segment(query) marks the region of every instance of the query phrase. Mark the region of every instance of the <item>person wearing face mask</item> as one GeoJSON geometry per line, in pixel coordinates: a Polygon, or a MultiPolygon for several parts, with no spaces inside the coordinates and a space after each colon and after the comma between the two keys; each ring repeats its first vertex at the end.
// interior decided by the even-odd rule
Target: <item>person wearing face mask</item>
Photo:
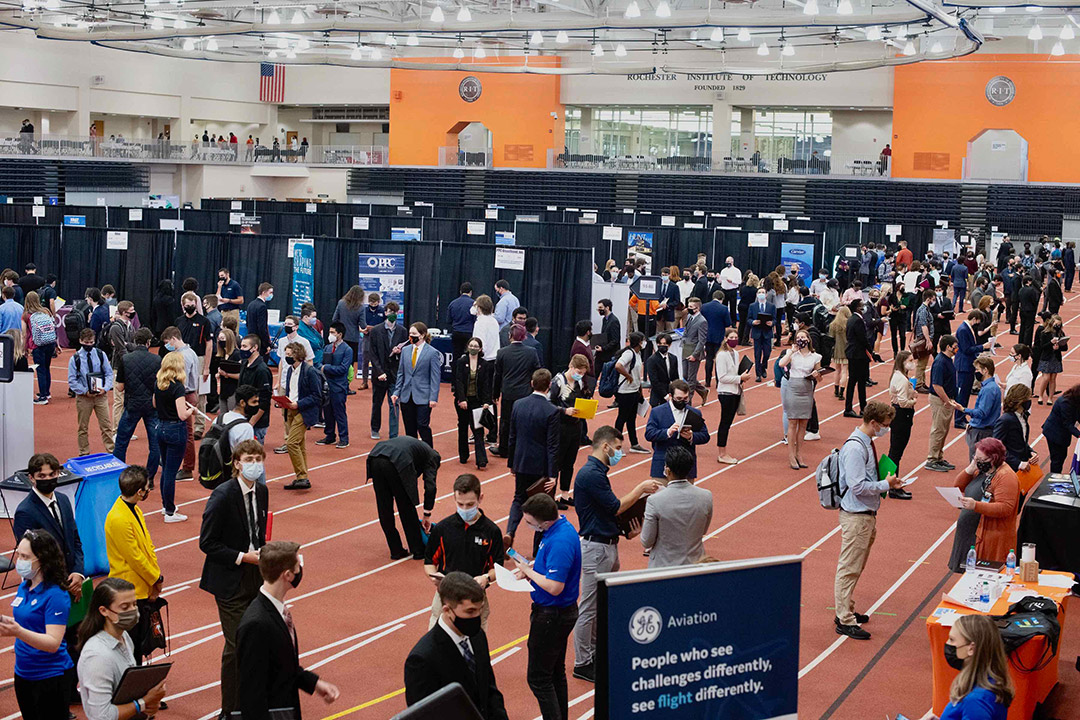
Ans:
{"type": "Polygon", "coordinates": [[[66,589],[64,558],[53,536],[42,530],[29,530],[20,536],[14,555],[16,573],[22,578],[11,604],[11,616],[0,615],[0,637],[14,638],[14,683],[15,697],[23,719],[64,720],[68,715],[69,693],[74,690],[74,665],[65,636],[72,598],[66,589]]]}
{"type": "Polygon", "coordinates": [[[956,372],[953,359],[957,352],[957,344],[953,335],[944,335],[939,342],[939,352],[931,367],[929,390],[929,402],[932,416],[928,450],[925,466],[928,470],[939,472],[948,472],[955,469],[954,465],[944,460],[943,449],[953,411],[965,409],[955,399],[957,391],[956,372]]]}
{"type": "Polygon", "coordinates": [[[502,693],[497,688],[491,662],[487,636],[482,626],[482,611],[487,608],[486,594],[482,585],[464,572],[450,572],[440,582],[441,594],[437,615],[428,632],[414,646],[407,657],[404,670],[406,703],[411,706],[454,682],[461,685],[484,720],[507,720],[502,693]]]}
{"type": "Polygon", "coordinates": [[[143,653],[144,642],[150,630],[150,602],[159,598],[163,583],[163,577],[145,518],[138,505],[148,497],[149,489],[147,470],[139,465],[130,465],[122,471],[119,478],[120,495],[108,513],[104,523],[106,551],[109,563],[109,576],[131,584],[131,589],[137,602],[137,623],[131,627],[125,627],[134,643],[135,662],[141,663],[141,658],[150,653],[143,653]]]}
{"type": "Polygon", "coordinates": [[[555,375],[552,380],[549,395],[552,405],[559,409],[559,446],[556,458],[556,470],[559,480],[557,503],[560,509],[566,509],[574,504],[573,496],[570,491],[574,472],[574,464],[584,431],[584,420],[579,418],[579,411],[575,409],[577,399],[587,397],[586,377],[589,370],[589,361],[584,355],[576,355],[571,358],[567,371],[555,375]]]}
{"type": "Polygon", "coordinates": [[[265,544],[259,554],[258,568],[263,583],[243,615],[236,632],[236,662],[239,676],[243,681],[238,685],[236,706],[245,720],[268,720],[272,711],[286,710],[296,718],[300,717],[299,690],[318,697],[327,704],[333,703],[339,696],[338,688],[300,665],[298,637],[292,614],[284,602],[288,593],[300,585],[304,570],[303,556],[299,552],[300,544],[289,541],[273,541],[265,544]]]}
{"type": "Polygon", "coordinates": [[[219,302],[219,308],[224,316],[233,316],[238,319],[240,309],[244,307],[245,300],[242,288],[239,283],[232,279],[229,269],[223,267],[218,271],[217,294],[219,302]]]}
{"type": "Polygon", "coordinates": [[[483,358],[483,343],[479,338],[473,337],[468,341],[465,353],[455,361],[452,387],[457,415],[458,445],[459,462],[467,464],[470,456],[468,436],[472,435],[476,456],[477,469],[484,469],[487,464],[487,454],[484,440],[485,428],[477,422],[474,414],[477,409],[489,410],[492,402],[491,395],[492,370],[491,363],[483,358]]]}
{"type": "Polygon", "coordinates": [[[727,452],[729,432],[743,395],[743,386],[750,376],[749,368],[744,373],[739,372],[740,361],[737,349],[739,342],[738,332],[734,327],[727,331],[724,343],[716,355],[715,360],[717,388],[717,399],[721,409],[717,431],[718,463],[734,465],[739,461],[727,452]]]}
{"type": "Polygon", "coordinates": [[[1003,390],[1007,394],[1013,385],[1022,384],[1031,389],[1033,385],[1033,377],[1029,361],[1031,352],[1029,347],[1021,343],[1013,344],[1008,358],[1011,364],[1006,377],[1003,390]]]}
{"type": "Polygon", "coordinates": [[[895,414],[890,405],[877,401],[870,401],[863,410],[861,422],[839,449],[839,480],[843,494],[839,511],[841,546],[834,585],[836,615],[834,619],[836,633],[860,640],[868,640],[872,636],[860,626],[869,621],[869,616],[856,612],[853,597],[855,588],[865,568],[876,534],[876,518],[881,502],[881,495],[892,489],[901,489],[903,481],[894,473],[879,481],[877,452],[874,441],[887,433],[895,414]]]}
{"type": "Polygon", "coordinates": [[[148,455],[146,465],[149,476],[151,490],[160,459],[160,452],[158,436],[158,417],[153,405],[154,386],[161,363],[161,357],[148,351],[153,335],[149,328],[140,328],[134,335],[133,349],[122,357],[116,367],[115,384],[122,394],[124,407],[118,423],[113,454],[122,461],[126,462],[126,455],[129,443],[134,437],[134,431],[141,419],[146,430],[148,442],[148,455]]]}
{"type": "Polygon", "coordinates": [[[602,340],[594,346],[595,367],[600,368],[612,358],[613,358],[621,343],[621,323],[612,311],[612,303],[610,299],[604,298],[597,302],[597,313],[602,319],[600,334],[602,340]]]}
{"type": "MultiPolygon", "coordinates": [[[[250,422],[251,418],[259,411],[260,401],[258,388],[248,385],[240,385],[235,392],[235,405],[233,409],[219,416],[221,424],[227,429],[228,437],[228,447],[230,451],[244,441],[257,439],[255,431],[250,422]]],[[[265,473],[259,478],[259,482],[265,484],[266,480],[265,473]]],[[[226,477],[232,478],[231,465],[226,477]]]]}
{"type": "MultiPolygon", "coordinates": [[[[136,314],[134,306],[130,301],[125,300],[119,302],[116,307],[115,317],[103,330],[104,337],[100,334],[98,345],[109,355],[111,366],[117,371],[124,355],[134,349],[134,337],[136,330],[132,324],[136,314]]],[[[114,385],[113,394],[112,419],[114,427],[118,426],[124,407],[124,390],[122,386],[114,385]]]]}
{"type": "MultiPolygon", "coordinates": [[[[956,365],[957,381],[957,401],[965,407],[970,398],[975,378],[974,361],[981,354],[994,347],[995,338],[990,336],[984,344],[979,340],[979,334],[988,319],[982,311],[974,309],[969,312],[965,321],[960,324],[955,335],[957,343],[956,365]]],[[[954,426],[958,429],[965,429],[967,422],[963,411],[957,410],[954,414],[954,426]]]]}
{"type": "MultiPolygon", "coordinates": [[[[901,350],[896,355],[888,389],[890,402],[895,412],[894,420],[891,425],[888,456],[899,468],[905,450],[910,438],[917,399],[917,394],[911,381],[916,369],[916,363],[909,350],[901,350]]],[[[906,500],[913,496],[906,490],[889,490],[890,497],[906,500]]]]}
{"type": "Polygon", "coordinates": [[[653,568],[686,565],[698,562],[704,554],[703,538],[711,521],[713,512],[713,498],[710,491],[695,486],[689,479],[697,460],[686,447],[676,446],[668,449],[664,459],[665,491],[648,496],[642,525],[641,542],[649,556],[648,567],[653,568]]]}
{"type": "MultiPolygon", "coordinates": [[[[398,304],[392,301],[386,304],[386,323],[370,335],[371,349],[370,360],[372,371],[372,392],[370,426],[370,435],[372,439],[380,439],[383,399],[392,394],[399,370],[402,350],[408,346],[408,331],[398,321],[398,304]]],[[[388,399],[387,406],[390,439],[398,436],[398,407],[388,399]]],[[[497,324],[494,335],[497,339],[497,324]]]]}
{"type": "Polygon", "coordinates": [[[217,389],[217,412],[223,412],[233,408],[235,404],[234,394],[237,387],[237,381],[233,376],[239,373],[225,373],[221,372],[223,366],[234,370],[242,366],[239,344],[236,333],[228,327],[222,326],[218,331],[214,354],[211,360],[211,376],[217,389]]]}
{"type": "MultiPolygon", "coordinates": [[[[433,438],[430,426],[431,414],[438,403],[443,359],[442,354],[431,346],[427,326],[420,321],[409,326],[409,346],[400,350],[401,360],[390,402],[400,405],[405,432],[409,436],[419,438],[433,448],[433,438]]],[[[529,350],[529,354],[535,359],[535,353],[529,350]]]]}
{"type": "Polygon", "coordinates": [[[977,559],[1004,565],[1008,552],[1016,547],[1016,522],[1020,491],[1016,474],[1006,463],[1006,448],[1000,440],[989,436],[977,442],[970,464],[956,476],[954,484],[963,494],[962,505],[957,522],[949,565],[953,572],[963,573],[970,546],[975,546],[977,559]]]}
{"type": "Polygon", "coordinates": [[[115,705],[112,700],[126,669],[139,664],[138,645],[133,636],[139,624],[140,614],[137,604],[137,591],[135,585],[120,577],[112,576],[103,580],[94,590],[86,616],[78,627],[81,655],[77,666],[83,710],[88,720],[131,720],[144,713],[150,715],[167,707],[162,699],[166,691],[166,684],[164,680],[135,701],[115,705]]]}
{"type": "Polygon", "coordinates": [[[993,436],[1002,442],[1006,450],[1006,462],[1011,469],[1018,474],[1021,492],[1029,491],[1033,478],[1030,474],[1033,465],[1038,465],[1039,457],[1030,445],[1030,419],[1028,411],[1031,395],[1030,386],[1017,384],[1007,390],[1002,403],[1002,414],[994,425],[993,436]]]}
{"type": "Polygon", "coordinates": [[[671,337],[666,333],[658,336],[656,340],[656,352],[652,353],[645,364],[645,371],[650,384],[650,395],[649,402],[651,407],[656,407],[666,403],[670,392],[670,383],[680,378],[678,360],[670,351],[671,337]]]}
{"type": "Polygon", "coordinates": [[[849,305],[852,314],[846,324],[844,350],[848,363],[848,375],[846,392],[844,417],[860,417],[852,410],[856,391],[858,394],[860,413],[866,406],[866,387],[870,377],[871,348],[872,344],[863,312],[863,301],[855,298],[849,305]]]}
{"type": "Polygon", "coordinates": [[[68,389],[75,393],[77,416],[77,437],[80,456],[90,453],[88,427],[91,414],[96,416],[106,452],[112,453],[114,449],[114,434],[107,394],[113,388],[113,369],[105,353],[95,347],[95,332],[85,327],[79,337],[80,346],[68,362],[68,389]]]}
{"type": "MultiPolygon", "coordinates": [[[[174,325],[178,329],[184,344],[190,348],[199,359],[199,382],[194,389],[196,397],[192,402],[201,412],[206,410],[206,394],[210,369],[210,362],[213,350],[214,331],[209,320],[200,313],[201,307],[199,296],[195,292],[187,291],[181,297],[182,315],[176,318],[174,325]]],[[[194,421],[193,436],[195,440],[201,438],[204,424],[201,414],[196,414],[194,421]]]]}
{"type": "Polygon", "coordinates": [[[664,477],[664,459],[668,450],[674,447],[682,447],[690,451],[694,461],[693,466],[687,476],[691,480],[695,478],[697,469],[696,446],[707,443],[710,435],[700,411],[690,406],[691,389],[688,383],[680,379],[671,381],[669,401],[652,409],[645,430],[645,439],[653,444],[653,454],[649,477],[662,481],[664,477]]]}
{"type": "Polygon", "coordinates": [[[728,328],[733,325],[732,318],[724,302],[724,296],[722,291],[715,291],[711,300],[701,305],[700,314],[707,322],[707,335],[704,348],[705,378],[704,384],[705,388],[711,387],[714,374],[714,364],[715,356],[723,343],[728,328]]]}
{"type": "Polygon", "coordinates": [[[300,340],[307,341],[312,350],[312,356],[311,361],[316,369],[321,369],[324,363],[323,354],[325,344],[322,332],[322,325],[318,318],[315,306],[310,303],[303,303],[300,313],[300,320],[298,325],[297,335],[300,340]]]}
{"type": "Polygon", "coordinates": [[[701,301],[696,297],[691,297],[687,304],[688,317],[683,336],[682,348],[683,370],[683,377],[689,385],[691,394],[696,393],[700,394],[702,405],[707,400],[708,389],[702,385],[699,379],[699,369],[704,355],[709,333],[708,322],[701,313],[701,301]]]}
{"type": "MultiPolygon", "coordinates": [[[[444,601],[440,593],[442,580],[453,572],[465,573],[484,589],[496,580],[494,565],[504,563],[503,531],[481,510],[483,495],[480,481],[475,475],[466,473],[457,477],[452,487],[457,511],[431,527],[424,558],[424,572],[436,588],[428,625],[430,631],[441,617],[444,601]]],[[[486,630],[490,607],[485,597],[480,617],[480,625],[486,630]]]]}
{"type": "Polygon", "coordinates": [[[369,356],[371,349],[370,334],[386,322],[386,310],[381,304],[381,298],[378,292],[370,292],[367,298],[367,303],[364,309],[362,327],[362,338],[359,361],[360,367],[359,373],[361,380],[360,390],[366,390],[368,386],[368,380],[370,376],[370,361],[369,356]]]}
{"type": "MultiPolygon", "coordinates": [[[[620,499],[612,490],[609,472],[623,457],[623,437],[620,431],[610,426],[602,426],[594,432],[591,453],[575,479],[575,508],[579,523],[581,566],[580,588],[581,592],[580,607],[575,626],[575,659],[574,676],[594,683],[595,675],[594,660],[596,641],[597,575],[620,570],[618,542],[621,536],[616,517],[632,508],[643,495],[656,492],[663,487],[661,483],[652,479],[641,482],[620,499]]],[[[640,520],[632,520],[627,540],[637,536],[641,528],[640,520]]],[[[684,401],[689,395],[684,386],[680,395],[684,401]]],[[[540,573],[538,552],[536,570],[540,573]]],[[[535,578],[526,572],[527,577],[536,583],[535,578]]],[[[535,529],[537,523],[528,523],[535,529]]],[[[543,552],[544,536],[540,547],[543,552]]]]}
{"type": "Polygon", "coordinates": [[[301,343],[291,343],[285,347],[284,363],[280,372],[275,397],[279,397],[285,413],[286,447],[294,473],[295,479],[283,488],[287,490],[306,490],[311,488],[306,451],[306,432],[318,422],[319,408],[323,405],[322,382],[319,373],[304,360],[305,350],[301,343]]]}
{"type": "MultiPolygon", "coordinates": [[[[168,352],[177,352],[181,359],[184,371],[182,382],[185,402],[195,408],[199,407],[201,397],[198,393],[200,385],[200,360],[194,350],[183,341],[181,333],[177,327],[169,327],[161,335],[163,345],[168,352]]],[[[191,411],[182,417],[186,425],[187,438],[183,456],[183,461],[180,471],[176,476],[177,480],[187,480],[192,479],[195,468],[196,455],[194,433],[194,422],[198,416],[197,412],[191,411]]],[[[161,418],[159,406],[159,419],[161,418]]]]}
{"type": "Polygon", "coordinates": [[[234,374],[223,368],[218,369],[219,377],[233,380],[238,386],[249,385],[257,390],[258,396],[257,402],[248,404],[249,411],[248,420],[252,427],[255,437],[260,443],[264,442],[270,419],[269,415],[272,396],[273,376],[259,351],[260,341],[257,336],[247,335],[240,343],[239,351],[240,371],[234,374]]]}
{"type": "Polygon", "coordinates": [[[767,294],[765,288],[758,288],[756,294],[756,300],[747,310],[750,321],[750,336],[753,341],[755,364],[755,382],[761,382],[766,378],[769,358],[771,353],[773,336],[773,327],[775,323],[775,308],[766,302],[767,294]]]}
{"type": "Polygon", "coordinates": [[[963,410],[964,414],[968,419],[966,438],[969,450],[969,459],[973,457],[975,445],[983,439],[992,436],[994,426],[1001,413],[1001,391],[994,373],[995,368],[992,356],[983,353],[974,362],[975,380],[980,383],[979,390],[974,408],[963,410]]]}
{"type": "Polygon", "coordinates": [[[259,285],[257,297],[248,304],[246,317],[247,333],[258,337],[260,342],[259,348],[264,358],[268,357],[271,347],[271,340],[268,322],[268,304],[273,300],[274,292],[273,286],[266,281],[259,285]]]}
{"type": "Polygon", "coordinates": [[[929,710],[920,720],[1005,720],[1016,691],[1010,673],[1009,662],[999,629],[992,618],[984,615],[960,615],[950,629],[947,642],[944,646],[944,658],[949,667],[958,672],[950,687],[949,701],[939,717],[929,710]]]}
{"type": "Polygon", "coordinates": [[[323,364],[322,371],[328,385],[328,395],[323,406],[325,426],[324,437],[316,442],[317,446],[335,444],[339,450],[349,447],[349,433],[346,401],[348,388],[348,374],[352,361],[352,351],[344,341],[345,327],[342,322],[336,322],[331,325],[328,335],[329,342],[322,351],[323,364]]]}
{"type": "Polygon", "coordinates": [[[725,260],[725,265],[716,276],[716,281],[720,287],[716,288],[709,286],[702,288],[695,287],[695,296],[702,298],[711,298],[716,289],[724,291],[725,302],[732,318],[736,317],[739,289],[743,281],[743,272],[736,267],[732,257],[728,256],[725,260]],[[700,294],[698,290],[704,290],[700,294]]]}
{"type": "MultiPolygon", "coordinates": [[[[284,318],[282,329],[282,335],[277,339],[276,352],[279,361],[278,370],[278,386],[283,388],[284,384],[283,378],[288,364],[287,359],[287,347],[294,342],[300,344],[303,350],[303,362],[310,365],[314,360],[314,352],[309,342],[299,334],[300,319],[293,315],[289,315],[284,318]]],[[[288,439],[290,428],[287,409],[283,413],[283,444],[273,449],[275,454],[285,454],[289,452],[288,445],[288,439]]]]}
{"type": "Polygon", "coordinates": [[[221,709],[226,718],[235,709],[239,679],[236,660],[237,629],[248,606],[258,593],[260,585],[259,564],[260,550],[265,544],[268,503],[268,491],[265,484],[257,482],[264,472],[265,450],[256,440],[246,440],[233,447],[232,462],[235,479],[222,483],[211,493],[203,513],[198,546],[205,556],[199,588],[214,596],[224,639],[221,661],[221,709]]]}
{"type": "Polygon", "coordinates": [[[794,336],[794,347],[787,350],[779,362],[779,367],[788,369],[782,385],[782,400],[784,413],[788,423],[786,434],[788,440],[789,464],[792,469],[808,468],[802,460],[800,453],[808,422],[812,414],[816,384],[820,379],[821,355],[815,352],[807,330],[801,328],[794,336]]]}

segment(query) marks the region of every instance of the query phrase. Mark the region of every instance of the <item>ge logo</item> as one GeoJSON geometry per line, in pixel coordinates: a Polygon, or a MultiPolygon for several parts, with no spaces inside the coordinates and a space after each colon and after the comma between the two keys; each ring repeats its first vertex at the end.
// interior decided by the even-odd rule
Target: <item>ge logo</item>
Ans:
{"type": "Polygon", "coordinates": [[[482,93],[482,86],[480,80],[474,76],[468,76],[463,79],[459,85],[459,95],[465,101],[471,103],[479,99],[482,93]]]}
{"type": "Polygon", "coordinates": [[[988,101],[993,105],[1001,107],[1008,104],[1015,98],[1016,92],[1015,84],[1007,76],[996,76],[987,83],[985,90],[985,95],[988,101]]]}
{"type": "Polygon", "coordinates": [[[649,606],[638,609],[630,619],[629,631],[633,640],[640,644],[648,644],[656,640],[661,632],[663,624],[662,615],[654,608],[649,606]]]}

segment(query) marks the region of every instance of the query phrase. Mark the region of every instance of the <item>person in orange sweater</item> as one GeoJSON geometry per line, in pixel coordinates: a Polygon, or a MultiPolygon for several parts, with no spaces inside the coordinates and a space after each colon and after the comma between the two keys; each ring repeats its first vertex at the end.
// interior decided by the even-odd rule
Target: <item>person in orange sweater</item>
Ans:
{"type": "Polygon", "coordinates": [[[950,565],[955,572],[962,572],[970,545],[975,545],[978,560],[1004,564],[1010,550],[1016,548],[1016,518],[1019,502],[1019,484],[1015,473],[1005,462],[1006,452],[1002,441],[992,437],[983,439],[976,443],[972,462],[956,477],[955,486],[963,492],[963,508],[958,519],[950,565]]]}

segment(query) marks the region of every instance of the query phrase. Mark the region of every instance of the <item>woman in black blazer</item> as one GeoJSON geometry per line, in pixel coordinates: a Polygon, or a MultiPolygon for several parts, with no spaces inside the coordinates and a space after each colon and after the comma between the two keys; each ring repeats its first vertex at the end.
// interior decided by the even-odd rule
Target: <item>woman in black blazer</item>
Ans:
{"type": "Polygon", "coordinates": [[[1048,445],[1050,454],[1050,473],[1060,473],[1074,437],[1080,437],[1080,431],[1077,427],[1077,423],[1080,418],[1080,383],[1068,389],[1055,401],[1047,418],[1042,425],[1042,430],[1048,445]]]}
{"type": "Polygon", "coordinates": [[[458,448],[459,460],[462,464],[469,462],[469,435],[471,430],[475,448],[477,468],[482,470],[487,464],[487,456],[484,441],[485,429],[474,427],[473,411],[478,408],[489,409],[492,402],[492,375],[493,363],[483,359],[483,344],[481,339],[474,337],[468,341],[466,352],[455,361],[453,376],[453,391],[458,420],[458,448]]]}
{"type": "Polygon", "coordinates": [[[1029,445],[1030,430],[1026,408],[1031,396],[1030,388],[1022,384],[1014,384],[1005,395],[1002,405],[1002,413],[993,428],[993,436],[1004,444],[1006,452],[1005,461],[1014,472],[1028,469],[1030,463],[1038,462],[1038,455],[1029,445]]]}

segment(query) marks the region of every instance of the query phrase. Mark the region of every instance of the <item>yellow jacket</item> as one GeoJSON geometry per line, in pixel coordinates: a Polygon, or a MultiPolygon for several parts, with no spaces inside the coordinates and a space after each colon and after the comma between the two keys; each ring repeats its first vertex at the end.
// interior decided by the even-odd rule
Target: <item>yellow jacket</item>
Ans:
{"type": "Polygon", "coordinates": [[[121,578],[130,582],[135,586],[137,599],[146,599],[152,586],[161,575],[154,546],[148,532],[144,516],[138,506],[134,507],[134,514],[122,497],[118,497],[107,515],[104,526],[110,577],[121,578]]]}

